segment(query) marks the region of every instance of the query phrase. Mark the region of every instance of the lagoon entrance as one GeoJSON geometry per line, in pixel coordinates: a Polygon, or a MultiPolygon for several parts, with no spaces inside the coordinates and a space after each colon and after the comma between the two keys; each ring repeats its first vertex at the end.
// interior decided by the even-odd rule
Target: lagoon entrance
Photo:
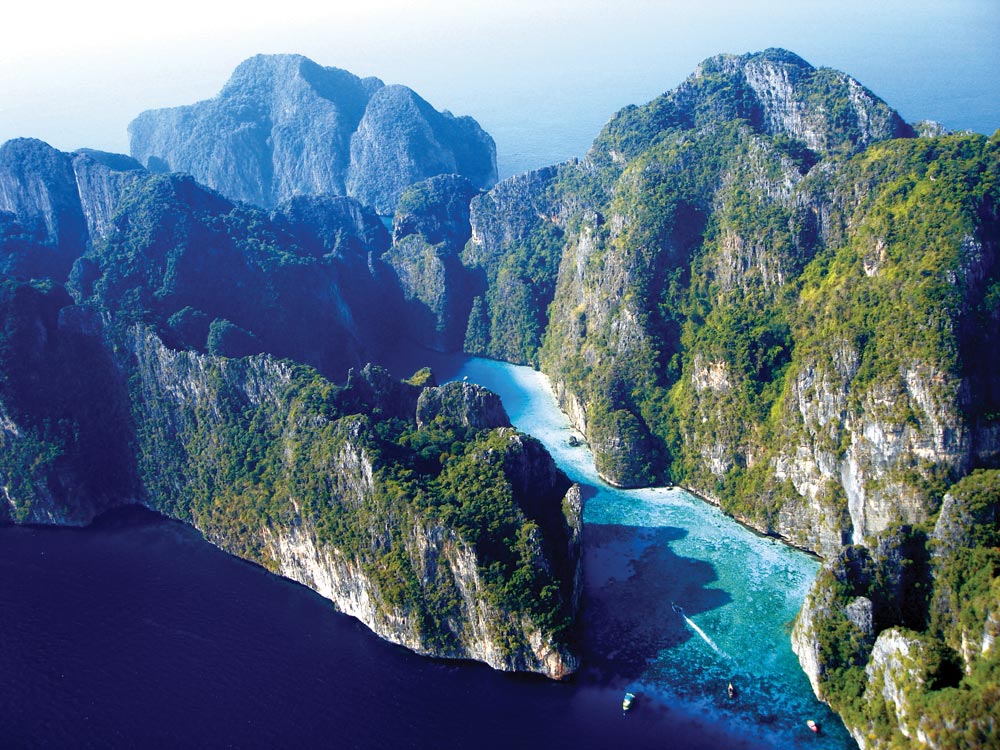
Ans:
{"type": "Polygon", "coordinates": [[[430,748],[475,746],[481,750],[560,747],[585,748],[854,748],[840,721],[815,699],[789,645],[788,629],[819,566],[815,558],[754,534],[681,489],[615,490],[598,480],[588,448],[570,445],[571,430],[542,375],[526,368],[477,359],[451,358],[431,362],[439,380],[467,378],[499,393],[515,425],[543,441],[564,471],[584,488],[584,595],[578,624],[582,671],[567,683],[500,673],[479,664],[426,659],[380,640],[314,592],[215,549],[192,528],[134,507],[112,512],[86,529],[0,527],[0,605],[5,629],[0,645],[0,699],[6,708],[0,722],[3,747],[241,747],[308,746],[430,748]],[[625,691],[639,695],[634,709],[622,715],[625,691]],[[815,718],[824,730],[814,736],[804,723],[815,718]]]}
{"type": "Polygon", "coordinates": [[[558,407],[546,376],[529,368],[476,358],[463,358],[437,365],[441,379],[468,379],[498,393],[515,427],[541,440],[562,469],[584,489],[584,599],[582,615],[584,678],[643,694],[644,708],[654,703],[690,711],[760,741],[788,747],[807,741],[817,748],[851,748],[856,746],[837,717],[815,698],[790,646],[790,627],[819,568],[818,559],[745,528],[713,506],[678,488],[623,490],[611,487],[598,478],[592,455],[558,407]],[[811,717],[824,725],[824,735],[815,738],[804,723],[811,717]],[[728,683],[734,683],[734,698],[729,698],[728,683]]]}

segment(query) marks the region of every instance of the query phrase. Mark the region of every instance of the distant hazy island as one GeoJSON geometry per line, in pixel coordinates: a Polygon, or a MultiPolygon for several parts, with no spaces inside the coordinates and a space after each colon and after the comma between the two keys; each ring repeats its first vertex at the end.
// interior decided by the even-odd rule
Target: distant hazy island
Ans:
{"type": "Polygon", "coordinates": [[[538,442],[513,430],[495,395],[466,383],[437,384],[426,369],[401,382],[378,365],[403,345],[467,353],[536,366],[551,378],[562,407],[593,449],[601,476],[619,487],[682,483],[749,525],[821,555],[827,561],[796,623],[792,641],[817,695],[838,711],[861,747],[991,747],[1000,731],[997,637],[1000,632],[1000,380],[996,376],[1000,338],[1000,135],[951,134],[933,123],[910,124],[854,79],[780,50],[708,59],[676,90],[612,116],[585,158],[497,181],[494,142],[473,119],[436,111],[414,92],[291,56],[258,56],[243,63],[215,100],[142,114],[130,126],[132,156],[58,150],[25,138],[0,145],[0,487],[0,521],[84,525],[106,509],[136,502],[192,524],[223,548],[311,586],[384,637],[426,654],[479,659],[499,668],[565,677],[579,667],[572,629],[579,605],[581,498],[538,442]]]}

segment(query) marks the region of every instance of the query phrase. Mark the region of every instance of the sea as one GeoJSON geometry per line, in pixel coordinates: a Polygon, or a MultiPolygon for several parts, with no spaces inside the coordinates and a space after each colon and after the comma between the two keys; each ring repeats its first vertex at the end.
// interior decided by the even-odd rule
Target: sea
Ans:
{"type": "Polygon", "coordinates": [[[789,645],[790,625],[820,565],[815,558],[744,528],[697,498],[679,489],[617,490],[598,480],[589,448],[571,445],[574,432],[556,404],[545,376],[527,368],[474,358],[435,357],[432,363],[439,380],[466,379],[498,391],[516,427],[542,440],[563,470],[584,488],[584,593],[579,640],[584,666],[573,679],[559,683],[536,676],[499,673],[477,663],[426,659],[383,641],[313,591],[218,550],[191,528],[138,507],[111,512],[88,528],[0,527],[0,748],[585,748],[854,748],[839,719],[815,699],[789,645]],[[634,709],[624,714],[620,703],[626,690],[638,695],[634,709]],[[820,723],[819,735],[807,730],[806,719],[820,723]]]}
{"type": "MultiPolygon", "coordinates": [[[[598,480],[588,448],[570,445],[571,430],[543,377],[529,369],[476,359],[429,357],[440,380],[467,378],[499,392],[516,426],[540,439],[585,494],[584,598],[580,616],[583,669],[567,683],[496,672],[480,664],[427,659],[382,641],[313,592],[218,550],[191,528],[137,507],[111,512],[86,529],[0,526],[0,750],[27,748],[681,748],[856,748],[837,717],[816,701],[789,645],[790,626],[819,567],[819,560],[746,529],[681,489],[617,490],[598,480]],[[620,710],[625,690],[639,695],[633,711],[620,710]],[[819,735],[805,728],[807,718],[821,724],[819,735]]],[[[142,109],[184,104],[215,95],[239,60],[258,52],[300,52],[321,63],[411,86],[435,106],[474,116],[496,138],[501,178],[584,154],[601,127],[621,106],[643,103],[678,84],[707,56],[780,46],[853,75],[912,121],[926,118],[988,134],[1000,127],[1000,5],[994,0],[852,0],[797,3],[733,0],[523,1],[495,4],[448,3],[416,4],[371,0],[373,8],[294,26],[292,9],[247,35],[223,16],[200,37],[115,46],[132,37],[95,18],[106,37],[81,32],[77,18],[56,52],[31,43],[31,55],[0,68],[0,139],[35,135],[67,151],[81,146],[126,151],[125,125],[142,109]]]]}

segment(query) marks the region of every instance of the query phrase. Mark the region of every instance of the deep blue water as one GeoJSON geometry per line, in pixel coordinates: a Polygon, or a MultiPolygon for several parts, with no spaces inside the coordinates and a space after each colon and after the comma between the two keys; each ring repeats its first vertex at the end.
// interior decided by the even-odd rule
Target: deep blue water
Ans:
{"type": "Polygon", "coordinates": [[[786,628],[816,570],[815,560],[747,531],[683,492],[616,492],[589,476],[589,450],[565,446],[568,433],[539,374],[497,363],[453,359],[437,363],[441,375],[482,380],[499,390],[516,424],[539,433],[571,476],[586,485],[585,592],[580,638],[586,665],[574,680],[560,685],[538,677],[500,674],[478,664],[429,660],[383,642],[311,591],[219,551],[188,527],[137,508],[114,512],[86,530],[0,527],[0,747],[140,747],[537,748],[675,747],[684,748],[850,747],[837,719],[814,700],[788,646],[786,628]],[[625,688],[640,692],[639,707],[624,717],[619,703],[625,688]],[[802,724],[806,717],[819,718],[826,733],[814,738],[802,724]],[[735,702],[726,698],[724,684],[732,678],[741,691],[735,702]],[[686,620],[671,609],[673,600],[685,607],[686,620]]]}
{"type": "MultiPolygon", "coordinates": [[[[0,747],[99,748],[153,747],[519,748],[653,746],[700,748],[765,746],[709,725],[707,718],[649,703],[625,717],[620,710],[621,688],[612,659],[607,672],[560,685],[539,677],[500,674],[478,664],[447,662],[418,657],[375,637],[355,620],[335,613],[327,601],[307,589],[219,551],[190,528],[139,509],[125,509],[86,529],[1,528],[0,538],[0,747]]],[[[620,665],[628,669],[630,654],[624,654],[620,665]]]]}

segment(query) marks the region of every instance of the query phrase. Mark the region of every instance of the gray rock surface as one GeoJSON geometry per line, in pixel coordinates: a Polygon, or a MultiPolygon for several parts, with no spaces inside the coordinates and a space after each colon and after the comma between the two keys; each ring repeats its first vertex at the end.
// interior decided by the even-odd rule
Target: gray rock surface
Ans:
{"type": "Polygon", "coordinates": [[[404,300],[406,325],[413,339],[435,351],[456,351],[461,349],[473,296],[478,287],[475,277],[461,264],[460,255],[470,236],[470,202],[480,193],[469,180],[459,175],[441,175],[418,183],[406,189],[401,196],[393,222],[393,246],[382,258],[393,269],[404,300]]]}
{"type": "Polygon", "coordinates": [[[300,55],[259,55],[242,62],[216,98],[187,106],[143,112],[129,126],[132,156],[154,171],[185,171],[229,197],[270,208],[297,195],[331,194],[352,196],[384,215],[390,215],[402,190],[414,182],[441,173],[462,173],[480,187],[490,187],[497,179],[494,141],[470,118],[437,111],[413,91],[398,85],[386,86],[378,78],[359,78],[344,70],[321,66],[300,55]]]}
{"type": "Polygon", "coordinates": [[[5,273],[24,278],[47,276],[65,278],[73,261],[85,250],[88,240],[87,225],[81,205],[71,156],[35,139],[15,139],[0,145],[0,232],[4,240],[5,251],[0,267],[5,273]]]}
{"type": "Polygon", "coordinates": [[[139,164],[127,156],[87,150],[66,154],[37,139],[15,139],[0,145],[0,270],[18,278],[51,277],[62,282],[68,277],[71,266],[91,245],[107,236],[124,193],[146,173],[139,164]]]}
{"type": "MultiPolygon", "coordinates": [[[[372,531],[372,545],[400,544],[416,568],[418,586],[430,588],[443,579],[449,581],[454,601],[439,613],[453,637],[444,642],[428,639],[420,611],[392,603],[381,579],[364,559],[323,540],[308,505],[316,500],[295,493],[283,499],[282,518],[235,533],[214,531],[176,511],[172,496],[157,496],[164,488],[149,488],[149,502],[161,512],[176,515],[202,529],[214,543],[235,554],[254,559],[328,597],[339,610],[356,617],[380,636],[425,655],[479,660],[501,670],[538,672],[559,680],[577,669],[577,658],[538,627],[524,612],[497,606],[488,594],[476,548],[455,529],[431,514],[409,514],[390,520],[380,518],[372,531]]],[[[184,481],[187,469],[164,462],[179,438],[201,421],[223,420],[228,406],[220,402],[224,391],[252,408],[265,405],[291,418],[323,419],[315,414],[288,415],[287,394],[294,364],[264,356],[229,361],[165,348],[154,336],[137,330],[133,342],[140,413],[159,426],[156,435],[162,446],[147,445],[144,459],[159,467],[155,473],[169,482],[184,481]]],[[[348,418],[338,424],[339,446],[322,468],[330,495],[347,508],[371,508],[386,491],[384,473],[375,458],[365,420],[348,418]]],[[[551,499],[556,487],[563,491],[568,483],[540,444],[504,426],[497,435],[506,447],[504,472],[517,494],[525,496],[524,513],[536,512],[529,500],[551,499]]],[[[425,420],[435,408],[445,418],[477,429],[510,424],[497,396],[477,386],[453,382],[441,388],[425,388],[416,410],[425,420]]],[[[347,388],[359,390],[359,399],[385,414],[402,414],[419,388],[393,381],[385,370],[370,366],[352,374],[347,388]]],[[[581,517],[578,489],[570,488],[563,501],[562,516],[567,547],[556,549],[559,559],[551,559],[538,537],[535,551],[536,565],[567,565],[573,582],[579,583],[581,517]]],[[[282,436],[284,455],[291,456],[301,449],[294,428],[282,436]]]]}
{"type": "Polygon", "coordinates": [[[301,245],[317,257],[331,255],[343,260],[351,258],[367,258],[370,252],[376,258],[388,249],[390,242],[389,232],[380,218],[370,209],[355,199],[344,196],[315,196],[299,195],[280,203],[271,215],[272,221],[287,227],[294,234],[301,245]]]}
{"type": "Polygon", "coordinates": [[[465,382],[452,382],[439,387],[424,388],[417,403],[416,418],[419,427],[423,427],[441,417],[446,423],[481,429],[499,427],[510,427],[509,419],[498,396],[492,392],[480,386],[465,382]]]}

